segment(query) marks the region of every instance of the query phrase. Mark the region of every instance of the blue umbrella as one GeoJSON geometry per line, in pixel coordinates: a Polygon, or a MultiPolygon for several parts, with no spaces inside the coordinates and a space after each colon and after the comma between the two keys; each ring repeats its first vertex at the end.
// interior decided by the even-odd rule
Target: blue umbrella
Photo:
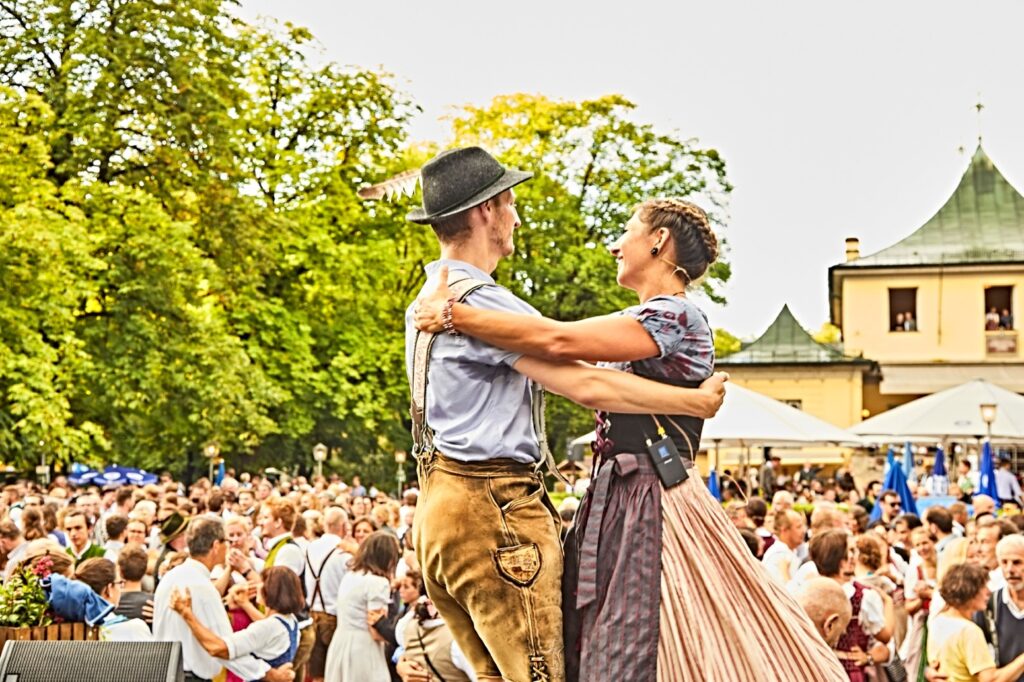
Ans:
{"type": "Polygon", "coordinates": [[[721,501],[721,494],[717,471],[712,470],[709,476],[708,483],[708,489],[711,494],[716,500],[721,501]]]}
{"type": "Polygon", "coordinates": [[[71,484],[77,486],[83,486],[88,484],[95,478],[101,475],[99,472],[82,465],[77,465],[77,470],[75,469],[75,465],[73,465],[72,472],[68,479],[71,484]]]}
{"type": "MultiPolygon", "coordinates": [[[[891,490],[896,492],[900,499],[903,512],[917,515],[916,502],[909,489],[903,469],[896,464],[894,452],[890,449],[887,458],[887,469],[883,484],[883,490],[891,490]]],[[[878,520],[881,516],[881,504],[876,504],[870,516],[871,521],[878,520]]]]}
{"type": "Polygon", "coordinates": [[[155,484],[158,480],[158,476],[135,468],[110,465],[102,472],[90,471],[77,477],[68,478],[74,485],[81,486],[85,485],[110,486],[140,485],[155,484]]]}
{"type": "Polygon", "coordinates": [[[902,463],[903,467],[903,472],[907,481],[914,480],[914,465],[913,448],[910,442],[905,442],[903,459],[902,463]]]}
{"type": "Polygon", "coordinates": [[[991,443],[987,441],[983,444],[979,469],[979,486],[976,495],[983,494],[992,498],[998,507],[1000,505],[995,478],[995,470],[991,447],[991,443]]]}
{"type": "Polygon", "coordinates": [[[948,495],[949,482],[948,475],[945,464],[945,458],[943,448],[939,446],[936,452],[935,462],[932,473],[932,478],[931,491],[933,495],[943,496],[948,495]]]}

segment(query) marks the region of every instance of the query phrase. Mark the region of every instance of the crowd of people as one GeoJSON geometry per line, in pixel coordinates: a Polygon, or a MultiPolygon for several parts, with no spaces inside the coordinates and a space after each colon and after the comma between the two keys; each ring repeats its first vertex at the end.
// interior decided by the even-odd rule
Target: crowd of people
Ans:
{"type": "MultiPolygon", "coordinates": [[[[862,497],[856,487],[843,486],[844,471],[833,477],[812,477],[803,484],[795,476],[767,499],[759,496],[725,502],[727,514],[763,565],[768,577],[795,595],[827,642],[836,650],[850,680],[948,680],[965,681],[1024,680],[1024,516],[1012,501],[997,509],[997,500],[981,494],[946,505],[929,505],[920,516],[901,509],[900,495],[871,481],[862,497]]],[[[924,485],[920,486],[921,500],[928,495],[924,485]]]]}
{"type": "Polygon", "coordinates": [[[413,486],[398,500],[353,478],[350,485],[335,477],[276,479],[229,472],[217,485],[203,478],[187,488],[165,473],[158,484],[105,489],[94,486],[77,488],[60,476],[47,488],[25,480],[4,486],[0,527],[0,562],[6,579],[22,568],[43,565],[50,576],[49,607],[59,619],[84,621],[99,628],[101,640],[181,641],[186,680],[339,680],[367,682],[423,679],[470,680],[474,674],[425,594],[410,532],[419,493],[413,486]]]}

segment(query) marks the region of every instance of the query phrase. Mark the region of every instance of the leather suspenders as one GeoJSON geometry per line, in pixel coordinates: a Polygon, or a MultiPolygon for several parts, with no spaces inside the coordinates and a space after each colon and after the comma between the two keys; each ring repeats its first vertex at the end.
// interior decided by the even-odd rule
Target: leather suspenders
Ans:
{"type": "MultiPolygon", "coordinates": [[[[437,334],[417,331],[414,346],[412,375],[413,380],[411,406],[410,410],[412,421],[413,455],[418,459],[434,452],[434,432],[427,423],[425,414],[430,353],[437,334]]],[[[539,471],[546,467],[555,476],[567,485],[571,485],[565,477],[558,471],[546,437],[544,390],[541,386],[531,381],[532,422],[538,439],[540,458],[536,468],[539,471]]],[[[490,283],[469,278],[465,278],[448,283],[455,299],[459,302],[463,302],[467,295],[490,283]]]]}

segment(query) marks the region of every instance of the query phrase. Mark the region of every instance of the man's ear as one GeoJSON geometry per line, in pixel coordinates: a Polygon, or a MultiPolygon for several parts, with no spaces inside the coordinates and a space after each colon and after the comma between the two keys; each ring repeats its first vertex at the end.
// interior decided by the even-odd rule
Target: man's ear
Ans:
{"type": "Polygon", "coordinates": [[[826,618],[823,624],[823,629],[826,639],[830,641],[832,640],[836,630],[841,623],[840,614],[834,613],[826,618]]]}

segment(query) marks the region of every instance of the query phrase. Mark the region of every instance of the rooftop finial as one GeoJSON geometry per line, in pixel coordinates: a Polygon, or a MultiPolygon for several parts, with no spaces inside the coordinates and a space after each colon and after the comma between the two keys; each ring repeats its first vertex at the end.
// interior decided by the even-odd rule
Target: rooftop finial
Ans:
{"type": "Polygon", "coordinates": [[[975,107],[977,114],[978,142],[979,147],[982,142],[981,124],[982,112],[984,108],[981,97],[981,93],[979,91],[978,95],[978,99],[975,105],[975,107]]]}

